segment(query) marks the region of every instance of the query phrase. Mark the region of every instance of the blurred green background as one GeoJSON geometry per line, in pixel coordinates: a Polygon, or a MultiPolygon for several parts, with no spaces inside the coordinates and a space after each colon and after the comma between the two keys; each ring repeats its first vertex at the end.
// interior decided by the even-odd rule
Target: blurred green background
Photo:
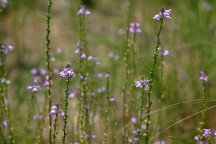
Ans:
{"type": "MultiPolygon", "coordinates": [[[[147,77],[151,66],[153,50],[156,39],[156,33],[159,25],[158,21],[151,19],[161,8],[172,9],[171,20],[165,22],[164,29],[162,36],[162,46],[172,53],[165,58],[164,71],[164,86],[165,103],[168,105],[183,101],[202,98],[203,93],[201,83],[199,79],[199,71],[204,69],[209,77],[208,90],[210,100],[215,99],[216,89],[215,90],[216,82],[216,45],[216,0],[135,0],[135,4],[132,16],[132,20],[141,23],[142,33],[138,35],[136,46],[137,70],[137,81],[143,76],[147,77]]],[[[13,123],[17,124],[21,123],[25,116],[26,107],[25,103],[28,98],[30,93],[24,88],[32,83],[31,69],[41,67],[45,67],[44,60],[45,39],[46,29],[45,17],[48,1],[40,0],[9,0],[7,9],[0,13],[0,35],[1,43],[15,45],[15,50],[8,56],[7,63],[7,67],[11,83],[9,87],[9,96],[11,103],[13,117],[18,120],[13,123]]],[[[86,6],[92,13],[86,20],[88,48],[91,55],[97,56],[101,64],[95,68],[96,73],[104,73],[108,71],[115,73],[116,77],[112,79],[112,97],[118,97],[119,104],[121,100],[120,90],[123,84],[122,80],[124,72],[124,61],[122,60],[125,37],[124,32],[126,27],[127,17],[127,0],[85,0],[86,6]],[[117,58],[110,58],[108,53],[114,53],[117,58]]],[[[53,0],[53,5],[51,25],[51,51],[53,58],[53,68],[60,68],[71,62],[74,69],[78,69],[78,57],[74,54],[74,50],[77,49],[76,42],[79,38],[79,22],[76,13],[79,8],[77,0],[53,0]]],[[[188,139],[192,139],[195,133],[200,118],[200,114],[177,125],[166,133],[166,136],[178,136],[188,139]]],[[[174,122],[202,109],[199,104],[186,103],[166,112],[170,119],[165,119],[165,124],[164,128],[174,122]]],[[[58,101],[63,94],[61,89],[63,81],[54,76],[54,101],[58,101]]],[[[207,112],[207,125],[211,128],[216,128],[215,117],[215,109],[207,112]]],[[[184,143],[178,141],[169,139],[169,137],[165,137],[170,143],[177,144],[184,143]]],[[[153,97],[157,95],[158,88],[156,82],[155,84],[153,97]]],[[[157,110],[157,99],[153,98],[155,103],[153,107],[157,110]]],[[[105,82],[98,82],[98,86],[102,84],[105,82]]],[[[22,138],[22,132],[17,136],[22,138]]],[[[21,127],[18,124],[16,130],[21,127]]],[[[100,136],[100,131],[96,133],[100,136]]],[[[209,103],[208,106],[215,104],[209,103]]],[[[120,122],[121,116],[118,117],[120,122]]]]}

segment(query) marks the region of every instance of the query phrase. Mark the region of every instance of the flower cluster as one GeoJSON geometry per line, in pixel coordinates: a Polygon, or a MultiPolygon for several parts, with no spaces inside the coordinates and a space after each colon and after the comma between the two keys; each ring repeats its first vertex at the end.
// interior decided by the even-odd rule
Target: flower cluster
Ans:
{"type": "Polygon", "coordinates": [[[81,7],[77,13],[77,15],[90,15],[92,13],[88,10],[87,10],[83,7],[81,7]]]}
{"type": "Polygon", "coordinates": [[[140,24],[136,22],[134,22],[130,24],[130,28],[129,29],[130,33],[134,33],[132,34],[137,33],[141,33],[142,32],[140,28],[140,24]]]}
{"type": "Polygon", "coordinates": [[[216,143],[216,130],[210,129],[203,129],[203,132],[201,136],[196,136],[195,135],[194,140],[196,140],[196,143],[200,144],[204,144],[205,142],[209,142],[210,141],[214,143],[216,143]]]}
{"type": "Polygon", "coordinates": [[[200,71],[200,75],[201,74],[199,78],[201,80],[205,82],[209,81],[208,80],[208,76],[206,76],[206,74],[202,71],[200,71]]]}
{"type": "Polygon", "coordinates": [[[171,13],[171,9],[167,10],[162,9],[161,12],[160,12],[153,17],[153,19],[160,20],[160,19],[164,19],[167,20],[172,18],[169,16],[171,13]]]}
{"type": "Polygon", "coordinates": [[[3,44],[4,45],[1,45],[2,52],[6,55],[15,48],[13,47],[15,46],[9,45],[7,46],[3,44]]]}
{"type": "Polygon", "coordinates": [[[49,78],[51,76],[47,75],[45,76],[45,80],[43,84],[45,86],[49,86],[50,85],[49,78]]]}
{"type": "Polygon", "coordinates": [[[75,73],[74,73],[73,69],[69,68],[63,68],[61,72],[60,72],[57,74],[65,79],[70,78],[71,78],[75,77],[75,73]]]}
{"type": "Polygon", "coordinates": [[[33,92],[39,91],[41,89],[40,85],[34,84],[36,85],[28,86],[27,89],[32,91],[33,92]]]}
{"type": "Polygon", "coordinates": [[[151,87],[149,86],[150,80],[144,79],[143,80],[137,81],[135,81],[135,87],[144,88],[146,90],[147,90],[151,87]]]}

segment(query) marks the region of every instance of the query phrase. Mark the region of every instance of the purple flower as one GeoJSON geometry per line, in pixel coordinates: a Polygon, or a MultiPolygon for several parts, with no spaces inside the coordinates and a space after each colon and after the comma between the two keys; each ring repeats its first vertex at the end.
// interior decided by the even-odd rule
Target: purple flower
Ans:
{"type": "Polygon", "coordinates": [[[134,125],[135,123],[136,125],[137,121],[136,117],[131,117],[131,121],[134,125]]]}
{"type": "Polygon", "coordinates": [[[74,51],[75,54],[79,54],[80,53],[80,49],[79,48],[74,51]]]}
{"type": "Polygon", "coordinates": [[[76,44],[77,46],[81,46],[81,40],[78,40],[76,44]]]}
{"type": "Polygon", "coordinates": [[[116,100],[116,98],[114,97],[113,97],[108,100],[112,102],[116,100]]]}
{"type": "Polygon", "coordinates": [[[153,144],[166,144],[166,142],[162,140],[163,141],[158,141],[153,144]]]}
{"type": "Polygon", "coordinates": [[[171,13],[171,9],[167,10],[162,9],[161,12],[160,12],[153,17],[153,19],[160,20],[160,19],[164,19],[167,20],[172,18],[169,16],[171,13]]]}
{"type": "Polygon", "coordinates": [[[6,121],[3,121],[2,124],[5,128],[7,125],[8,125],[6,121]]]}
{"type": "Polygon", "coordinates": [[[57,110],[57,105],[56,107],[55,105],[51,107],[50,115],[52,116],[56,116],[57,110]]]}
{"type": "Polygon", "coordinates": [[[170,54],[171,53],[167,50],[163,48],[161,54],[160,52],[160,56],[166,56],[170,54]]]}
{"type": "Polygon", "coordinates": [[[130,24],[130,28],[129,29],[130,33],[141,33],[142,32],[140,28],[140,24],[136,22],[134,22],[130,24]]]}
{"type": "Polygon", "coordinates": [[[206,76],[206,74],[202,71],[200,71],[201,77],[200,75],[199,79],[204,81],[207,82],[208,80],[208,76],[206,76]]]}
{"type": "Polygon", "coordinates": [[[202,4],[204,8],[208,11],[211,11],[212,10],[212,6],[207,2],[203,2],[203,4],[202,4]]]}
{"type": "Polygon", "coordinates": [[[77,92],[78,91],[75,91],[69,94],[70,99],[71,98],[74,98],[76,96],[77,92]]]}
{"type": "Polygon", "coordinates": [[[146,124],[142,124],[141,128],[142,130],[146,130],[147,128],[146,124]]]}
{"type": "Polygon", "coordinates": [[[49,86],[50,85],[49,81],[49,77],[48,74],[45,78],[45,80],[43,84],[45,86],[49,86]]]}
{"type": "Polygon", "coordinates": [[[63,68],[62,71],[57,74],[65,79],[67,78],[71,78],[75,77],[75,73],[74,73],[73,69],[72,69],[68,67],[67,68],[63,68]]]}
{"type": "Polygon", "coordinates": [[[203,129],[203,131],[204,131],[202,136],[205,137],[207,137],[212,134],[211,130],[209,129],[203,129]]]}
{"type": "Polygon", "coordinates": [[[9,0],[2,0],[1,7],[4,8],[5,8],[8,1],[9,0]]]}
{"type": "Polygon", "coordinates": [[[109,73],[106,73],[104,77],[107,79],[111,76],[110,75],[109,73]]]}
{"type": "Polygon", "coordinates": [[[77,15],[90,15],[92,13],[88,10],[87,10],[83,7],[81,7],[77,13],[77,15]]]}
{"type": "Polygon", "coordinates": [[[33,86],[28,86],[27,89],[31,90],[33,92],[39,91],[41,89],[40,85],[31,85],[33,86]]]}
{"type": "Polygon", "coordinates": [[[2,52],[6,55],[15,48],[13,47],[15,46],[9,45],[7,46],[3,44],[4,45],[1,45],[2,52]]]}
{"type": "Polygon", "coordinates": [[[130,132],[134,134],[137,135],[138,135],[138,131],[140,130],[134,130],[130,132]]]}
{"type": "Polygon", "coordinates": [[[149,86],[150,80],[144,79],[140,81],[135,81],[135,87],[144,88],[146,90],[147,90],[151,87],[149,86]]]}
{"type": "Polygon", "coordinates": [[[85,53],[82,53],[80,57],[83,59],[85,59],[87,57],[85,53]]]}

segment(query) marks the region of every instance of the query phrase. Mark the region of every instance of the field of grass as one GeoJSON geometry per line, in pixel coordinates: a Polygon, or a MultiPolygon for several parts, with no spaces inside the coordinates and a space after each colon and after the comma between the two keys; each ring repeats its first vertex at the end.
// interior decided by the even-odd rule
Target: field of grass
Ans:
{"type": "Polygon", "coordinates": [[[127,144],[131,143],[140,144],[216,144],[216,88],[216,0],[210,0],[0,0],[0,125],[0,144],[114,144],[127,144]]]}

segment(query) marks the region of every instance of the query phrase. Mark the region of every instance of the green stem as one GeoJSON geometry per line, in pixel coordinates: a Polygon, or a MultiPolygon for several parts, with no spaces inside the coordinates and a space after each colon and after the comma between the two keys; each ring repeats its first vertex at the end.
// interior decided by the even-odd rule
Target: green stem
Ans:
{"type": "Polygon", "coordinates": [[[65,94],[66,94],[64,102],[64,115],[63,119],[64,121],[63,131],[63,135],[62,140],[63,144],[65,144],[66,140],[67,133],[66,130],[67,123],[68,113],[67,115],[68,107],[69,102],[68,104],[69,91],[70,77],[68,77],[66,81],[66,85],[65,94]]]}
{"type": "Polygon", "coordinates": [[[150,77],[149,88],[147,92],[148,99],[147,97],[148,104],[146,105],[147,111],[147,119],[145,120],[146,126],[146,134],[145,132],[146,139],[145,143],[148,144],[149,138],[149,129],[151,121],[150,120],[150,115],[151,107],[152,103],[151,98],[153,85],[154,77],[156,69],[157,62],[158,56],[158,48],[159,48],[161,43],[160,40],[160,35],[163,28],[163,23],[164,19],[162,17],[160,20],[160,26],[159,30],[157,34],[157,42],[155,46],[155,51],[153,57],[153,63],[152,67],[150,71],[150,77]]]}
{"type": "MultiPolygon", "coordinates": [[[[51,71],[50,52],[51,48],[50,47],[50,32],[51,34],[50,26],[51,16],[52,0],[49,0],[47,10],[48,8],[47,12],[47,16],[46,14],[47,19],[46,20],[47,24],[46,33],[47,31],[46,38],[46,47],[45,51],[46,55],[46,63],[49,79],[48,77],[49,85],[47,89],[48,95],[49,106],[48,107],[48,113],[50,112],[52,103],[51,94],[51,89],[52,85],[51,78],[51,71]]],[[[52,118],[50,114],[49,116],[49,143],[51,144],[52,142],[52,118]]]]}

